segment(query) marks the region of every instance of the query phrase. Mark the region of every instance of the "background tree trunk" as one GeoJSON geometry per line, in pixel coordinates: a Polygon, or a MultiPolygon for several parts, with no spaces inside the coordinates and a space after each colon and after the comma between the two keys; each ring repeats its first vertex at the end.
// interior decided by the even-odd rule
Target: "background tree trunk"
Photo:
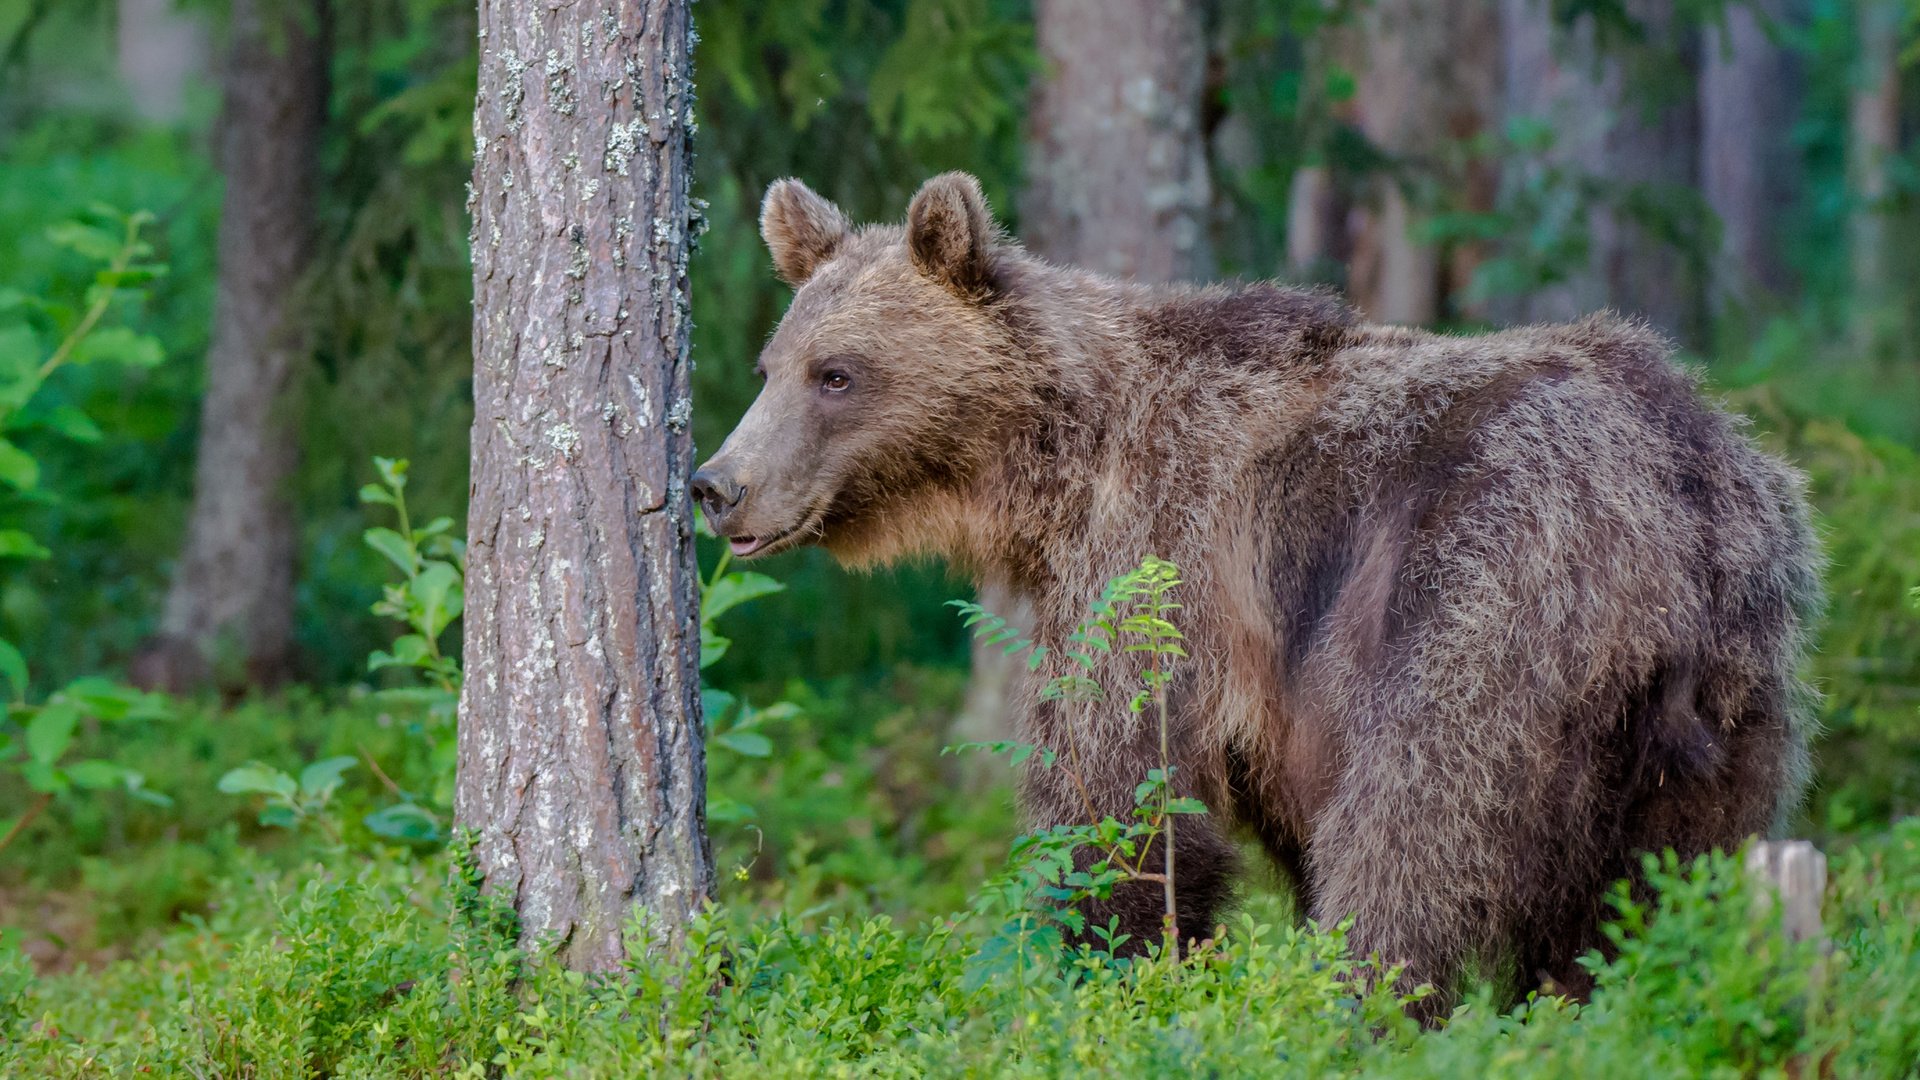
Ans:
{"type": "Polygon", "coordinates": [[[698,675],[698,591],[687,480],[692,468],[686,270],[692,224],[690,22],[686,0],[645,0],[565,6],[482,0],[473,215],[475,378],[464,687],[460,711],[456,820],[477,833],[476,856],[491,888],[511,895],[527,939],[557,938],[560,958],[575,969],[610,970],[623,958],[622,927],[641,908],[654,940],[675,940],[712,889],[698,675]]]}
{"type": "Polygon", "coordinates": [[[220,229],[215,317],[198,438],[194,494],[183,552],[169,588],[159,639],[136,664],[136,675],[147,683],[183,689],[215,680],[271,684],[287,676],[291,664],[296,531],[285,489],[296,461],[293,423],[279,413],[283,395],[306,356],[298,297],[314,251],[316,158],[327,98],[324,3],[289,0],[235,0],[231,13],[218,158],[225,177],[220,229]]]}
{"type": "Polygon", "coordinates": [[[1698,336],[1704,283],[1686,252],[1628,208],[1664,206],[1680,226],[1697,216],[1671,204],[1673,196],[1694,183],[1698,173],[1699,109],[1695,93],[1674,93],[1650,101],[1651,90],[1629,78],[1623,48],[1668,48],[1688,57],[1697,46],[1685,41],[1669,6],[1646,0],[1628,0],[1624,10],[1638,21],[1644,40],[1601,50],[1592,15],[1583,15],[1567,28],[1557,24],[1548,0],[1502,0],[1500,11],[1502,98],[1506,117],[1542,120],[1555,135],[1547,154],[1509,160],[1507,183],[1516,187],[1541,168],[1571,171],[1601,193],[1568,226],[1586,231],[1587,255],[1584,264],[1566,268],[1561,280],[1493,305],[1498,318],[1512,322],[1566,320],[1606,306],[1641,317],[1682,340],[1698,336]]]}
{"type": "MultiPolygon", "coordinates": [[[[1200,6],[1187,0],[1039,0],[1034,13],[1044,67],[1035,90],[1028,131],[1027,184],[1021,219],[1027,246],[1045,258],[1144,282],[1205,278],[1212,268],[1206,237],[1211,198],[1201,107],[1207,61],[1200,6]]],[[[1010,739],[1008,696],[1017,659],[975,642],[968,693],[950,731],[954,742],[1010,739]]],[[[1002,590],[983,589],[978,602],[1022,628],[1031,628],[1031,613],[1002,590]]],[[[977,786],[999,764],[965,765],[967,783],[977,786]]]]}
{"type": "Polygon", "coordinates": [[[1727,7],[1720,22],[1709,26],[1701,44],[1700,93],[1701,148],[1700,179],[1702,194],[1722,225],[1712,276],[1711,298],[1717,311],[1750,306],[1767,296],[1783,294],[1790,286],[1776,230],[1795,186],[1795,158],[1791,141],[1798,74],[1787,50],[1773,40],[1787,14],[1788,0],[1757,0],[1727,7]]]}
{"type": "Polygon", "coordinates": [[[200,12],[181,11],[176,0],[118,0],[116,31],[119,70],[135,112],[146,121],[175,123],[185,116],[188,90],[197,74],[205,70],[209,57],[207,26],[200,12]]]}
{"type": "Polygon", "coordinates": [[[1356,89],[1351,109],[1355,125],[1393,166],[1379,175],[1355,222],[1348,289],[1356,305],[1375,321],[1427,325],[1442,316],[1457,273],[1471,274],[1470,258],[1455,269],[1453,255],[1418,235],[1419,224],[1439,208],[1440,191],[1458,192],[1477,210],[1489,209],[1494,190],[1492,169],[1466,157],[1466,141],[1486,130],[1497,114],[1497,80],[1494,59],[1498,26],[1495,10],[1485,4],[1437,4],[1420,0],[1380,0],[1361,11],[1355,42],[1356,89]]]}
{"type": "Polygon", "coordinates": [[[1048,259],[1147,282],[1205,277],[1212,267],[1205,236],[1211,197],[1200,109],[1207,60],[1200,6],[1190,0],[1037,0],[1036,34],[1043,65],[1030,116],[1027,189],[1021,218],[1028,245],[1048,259]]]}
{"type": "Polygon", "coordinates": [[[1900,152],[1901,91],[1899,58],[1902,5],[1896,0],[1864,0],[1854,8],[1860,60],[1849,117],[1848,167],[1851,204],[1849,245],[1857,334],[1863,346],[1871,346],[1897,333],[1898,314],[1891,310],[1895,299],[1887,203],[1892,190],[1889,164],[1900,152]]]}

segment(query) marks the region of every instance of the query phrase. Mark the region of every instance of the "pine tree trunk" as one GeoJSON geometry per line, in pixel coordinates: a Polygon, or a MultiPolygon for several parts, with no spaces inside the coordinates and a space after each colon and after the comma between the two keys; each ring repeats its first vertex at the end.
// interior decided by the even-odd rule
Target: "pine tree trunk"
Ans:
{"type": "MultiPolygon", "coordinates": [[[[1144,282],[1204,278],[1212,269],[1206,236],[1211,197],[1201,110],[1206,61],[1204,29],[1198,5],[1184,0],[1039,0],[1035,11],[1037,36],[1045,65],[1035,93],[1028,135],[1028,178],[1021,216],[1027,245],[1042,257],[1144,282]]],[[[949,733],[957,743],[1011,738],[1008,702],[1014,662],[1000,648],[974,645],[969,690],[949,733]]],[[[983,589],[978,602],[1023,628],[1031,627],[1031,613],[1000,589],[983,589]]],[[[965,778],[976,787],[992,766],[982,765],[965,778]]]]}
{"type": "MultiPolygon", "coordinates": [[[[1484,164],[1469,160],[1463,151],[1466,141],[1488,129],[1498,109],[1492,52],[1497,33],[1493,9],[1481,4],[1436,4],[1419,0],[1380,0],[1362,10],[1354,43],[1357,83],[1351,111],[1357,127],[1392,166],[1377,177],[1354,230],[1348,288],[1356,305],[1373,320],[1404,324],[1429,324],[1443,315],[1453,283],[1454,259],[1419,233],[1421,224],[1440,208],[1443,193],[1466,200],[1462,209],[1488,210],[1493,189],[1484,164]]],[[[1471,273],[1471,259],[1461,269],[1471,273]]]]}
{"type": "Polygon", "coordinates": [[[188,88],[208,63],[207,25],[199,12],[181,10],[176,0],[118,0],[116,29],[119,70],[135,112],[146,121],[176,123],[185,115],[188,88]]]}
{"type": "Polygon", "coordinates": [[[1200,6],[1190,0],[1038,0],[1035,11],[1037,41],[1044,66],[1030,114],[1027,190],[1021,217],[1028,245],[1048,259],[1147,282],[1201,278],[1212,269],[1206,238],[1211,194],[1200,112],[1207,57],[1200,6]]]}
{"type": "Polygon", "coordinates": [[[1700,97],[1701,149],[1700,178],[1702,194],[1720,222],[1721,235],[1712,275],[1711,297],[1717,311],[1750,306],[1789,288],[1776,227],[1794,186],[1794,156],[1790,142],[1798,75],[1787,51],[1770,37],[1770,26],[1785,18],[1788,0],[1765,0],[1752,5],[1729,5],[1719,22],[1709,26],[1701,46],[1700,97]]]}
{"type": "Polygon", "coordinates": [[[1850,254],[1858,339],[1866,347],[1897,334],[1898,313],[1890,310],[1896,298],[1887,204],[1892,190],[1890,165],[1900,152],[1901,89],[1899,65],[1901,6],[1896,0],[1865,0],[1855,7],[1859,61],[1849,118],[1850,254]]]}
{"type": "Polygon", "coordinates": [[[674,942],[712,889],[698,675],[698,596],[687,480],[692,467],[686,266],[696,205],[689,198],[692,110],[687,0],[618,0],[608,5],[554,5],[482,0],[473,200],[475,411],[456,820],[475,833],[477,859],[491,889],[512,897],[527,940],[556,940],[562,961],[579,970],[610,970],[623,959],[622,930],[639,911],[652,942],[674,942]]]}
{"type": "MultiPolygon", "coordinates": [[[[1580,175],[1609,193],[1571,226],[1586,229],[1589,256],[1584,265],[1565,267],[1562,280],[1524,296],[1505,298],[1493,308],[1507,321],[1564,320],[1607,306],[1645,319],[1669,334],[1687,341],[1698,336],[1705,284],[1688,253],[1625,210],[1629,191],[1660,200],[1697,185],[1700,117],[1696,95],[1678,93],[1660,101],[1628,77],[1622,57],[1599,51],[1591,15],[1583,15],[1569,27],[1558,26],[1549,0],[1502,0],[1500,12],[1504,109],[1508,117],[1545,121],[1556,139],[1544,159],[1509,161],[1507,183],[1518,184],[1538,169],[1558,169],[1580,175]]],[[[1696,48],[1673,18],[1671,8],[1650,0],[1626,0],[1625,10],[1639,21],[1643,33],[1687,54],[1696,48]]]]}
{"type": "Polygon", "coordinates": [[[213,682],[271,684],[287,676],[291,662],[296,533],[287,488],[298,452],[282,399],[306,357],[298,298],[314,251],[316,158],[327,92],[323,4],[272,0],[237,0],[232,6],[218,157],[226,181],[221,213],[215,312],[197,449],[195,483],[185,545],[170,586],[159,638],[135,666],[141,681],[180,690],[213,682]]]}

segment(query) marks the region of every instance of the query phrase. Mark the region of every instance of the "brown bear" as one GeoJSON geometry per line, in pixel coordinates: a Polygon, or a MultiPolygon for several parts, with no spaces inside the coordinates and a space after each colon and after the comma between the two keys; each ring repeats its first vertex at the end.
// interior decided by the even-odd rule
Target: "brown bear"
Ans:
{"type": "MultiPolygon", "coordinates": [[[[1110,578],[1155,553],[1184,569],[1180,618],[1191,651],[1172,688],[1175,786],[1211,808],[1177,829],[1178,926],[1189,938],[1209,932],[1233,882],[1233,827],[1257,836],[1323,926],[1351,916],[1353,946],[1441,989],[1425,1008],[1432,1016],[1472,957],[1577,992],[1587,981],[1574,960],[1595,942],[1609,883],[1635,874],[1641,851],[1725,849],[1781,823],[1807,774],[1812,697],[1795,672],[1819,597],[1818,559],[1798,474],[1754,446],[1645,325],[1612,316],[1463,337],[1363,323],[1334,295],[1273,285],[1145,287],[1043,262],[1000,234],[972,177],[949,173],[925,183],[902,226],[853,227],[839,209],[793,179],[769,188],[760,224],[777,272],[798,291],[757,365],[766,387],[691,489],[736,554],[755,557],[817,542],[847,565],[866,566],[937,554],[1031,603],[1034,640],[1057,649],[1110,578]]],[[[1022,780],[1023,810],[1038,825],[1130,813],[1135,785],[1158,763],[1157,734],[1116,702],[1096,712],[1017,694],[1021,738],[1077,757],[1078,777],[1031,767],[1022,780]]],[[[1160,932],[1160,888],[1134,883],[1087,913],[1146,942],[1160,932]]]]}

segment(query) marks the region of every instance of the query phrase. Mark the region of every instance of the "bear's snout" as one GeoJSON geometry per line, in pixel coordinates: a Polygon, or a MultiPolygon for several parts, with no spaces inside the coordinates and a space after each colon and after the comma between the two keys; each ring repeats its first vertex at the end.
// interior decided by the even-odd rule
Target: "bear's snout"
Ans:
{"type": "Polygon", "coordinates": [[[693,497],[705,512],[715,532],[725,534],[724,521],[739,504],[745,492],[745,487],[724,471],[709,466],[697,470],[691,479],[690,488],[693,497]]]}

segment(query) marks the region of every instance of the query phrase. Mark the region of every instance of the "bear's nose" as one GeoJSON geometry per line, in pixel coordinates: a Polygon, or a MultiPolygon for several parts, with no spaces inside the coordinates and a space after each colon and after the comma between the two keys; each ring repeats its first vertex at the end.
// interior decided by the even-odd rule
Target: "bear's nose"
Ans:
{"type": "Polygon", "coordinates": [[[744,494],[744,487],[725,474],[709,468],[701,468],[691,477],[690,490],[694,497],[707,511],[710,516],[717,518],[737,505],[744,494]]]}

